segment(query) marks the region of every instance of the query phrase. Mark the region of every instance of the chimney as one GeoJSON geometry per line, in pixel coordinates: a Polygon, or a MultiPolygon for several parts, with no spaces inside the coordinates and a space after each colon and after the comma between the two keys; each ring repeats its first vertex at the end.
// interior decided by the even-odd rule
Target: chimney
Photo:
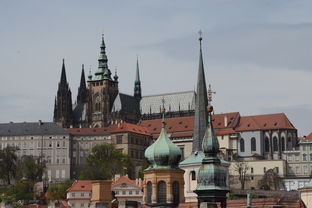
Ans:
{"type": "Polygon", "coordinates": [[[40,127],[42,124],[42,120],[39,120],[38,123],[40,127]]]}
{"type": "Polygon", "coordinates": [[[226,116],[224,116],[224,126],[227,127],[228,125],[228,117],[226,116]]]}

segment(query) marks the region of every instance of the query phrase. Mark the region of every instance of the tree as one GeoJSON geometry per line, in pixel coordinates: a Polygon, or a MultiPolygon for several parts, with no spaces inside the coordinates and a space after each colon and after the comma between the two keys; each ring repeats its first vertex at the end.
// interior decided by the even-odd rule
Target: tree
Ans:
{"type": "Polygon", "coordinates": [[[276,168],[272,169],[270,169],[266,171],[263,177],[258,183],[260,189],[269,190],[280,190],[280,189],[283,185],[281,181],[281,179],[277,172],[276,168]]]}
{"type": "Polygon", "coordinates": [[[235,170],[238,174],[238,178],[240,182],[241,186],[241,188],[243,191],[245,187],[245,183],[248,179],[249,181],[250,175],[249,177],[248,171],[250,168],[247,162],[245,161],[236,161],[234,167],[234,172],[235,170]]]}
{"type": "Polygon", "coordinates": [[[68,180],[63,183],[57,184],[51,184],[48,189],[47,192],[47,199],[51,201],[58,201],[64,199],[66,199],[66,190],[71,186],[71,182],[72,181],[68,180]]]}
{"type": "Polygon", "coordinates": [[[87,160],[88,165],[90,166],[87,171],[82,171],[81,177],[83,174],[84,179],[103,180],[111,179],[115,174],[122,174],[126,173],[131,174],[133,170],[132,162],[129,156],[116,149],[113,144],[101,144],[96,146],[92,148],[92,151],[88,157],[87,160]]]}
{"type": "Polygon", "coordinates": [[[144,171],[147,167],[148,169],[149,164],[147,160],[144,160],[144,161],[140,170],[138,174],[138,178],[141,178],[143,181],[144,177],[144,171]]]}
{"type": "Polygon", "coordinates": [[[37,182],[38,181],[42,181],[42,177],[45,169],[46,167],[44,163],[41,163],[32,156],[23,156],[19,162],[19,166],[20,166],[18,173],[20,179],[24,177],[25,178],[33,183],[37,182]]]}
{"type": "Polygon", "coordinates": [[[26,183],[18,182],[13,186],[7,186],[6,191],[0,195],[0,200],[11,204],[20,200],[24,201],[28,201],[33,199],[33,187],[31,183],[26,183]]]}
{"type": "Polygon", "coordinates": [[[10,185],[11,183],[11,179],[15,177],[17,168],[17,159],[16,150],[17,152],[18,148],[12,146],[8,146],[1,150],[0,151],[0,171],[1,169],[0,177],[10,185]]]}

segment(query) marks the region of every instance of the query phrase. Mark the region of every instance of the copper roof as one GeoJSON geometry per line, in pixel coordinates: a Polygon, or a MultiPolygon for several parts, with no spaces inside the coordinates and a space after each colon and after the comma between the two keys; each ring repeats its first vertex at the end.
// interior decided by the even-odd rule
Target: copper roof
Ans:
{"type": "Polygon", "coordinates": [[[235,129],[237,131],[243,131],[262,130],[285,129],[291,129],[295,130],[296,129],[293,125],[288,119],[286,115],[283,113],[278,113],[276,114],[269,114],[250,116],[242,116],[238,125],[235,129]]]}

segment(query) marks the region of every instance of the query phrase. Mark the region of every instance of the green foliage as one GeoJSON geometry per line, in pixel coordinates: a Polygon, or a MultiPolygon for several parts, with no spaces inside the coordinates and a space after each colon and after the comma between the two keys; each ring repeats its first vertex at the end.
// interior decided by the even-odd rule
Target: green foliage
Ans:
{"type": "Polygon", "coordinates": [[[21,160],[20,162],[19,160],[19,167],[18,174],[17,174],[19,179],[26,178],[26,180],[30,181],[34,183],[40,181],[42,181],[42,177],[45,169],[46,167],[44,163],[40,163],[37,159],[36,161],[33,156],[23,156],[21,160]]]}
{"type": "Polygon", "coordinates": [[[19,182],[12,186],[6,186],[6,190],[0,195],[1,202],[2,201],[10,203],[16,202],[20,200],[25,201],[32,200],[33,198],[33,187],[32,183],[23,183],[19,182]]]}
{"type": "Polygon", "coordinates": [[[47,199],[51,201],[57,201],[61,200],[66,199],[66,190],[71,186],[71,182],[72,181],[68,180],[63,183],[59,184],[51,184],[48,189],[47,192],[47,199]]]}
{"type": "Polygon", "coordinates": [[[91,153],[88,157],[87,160],[89,166],[87,170],[82,172],[79,177],[79,179],[100,180],[105,180],[110,179],[116,174],[122,174],[127,173],[131,175],[133,169],[132,162],[129,156],[117,150],[113,144],[103,144],[94,146],[91,153]]]}
{"type": "Polygon", "coordinates": [[[149,164],[147,160],[144,160],[144,161],[140,170],[138,174],[138,178],[142,179],[143,181],[144,177],[144,170],[148,168],[149,164]]]}
{"type": "Polygon", "coordinates": [[[15,177],[17,168],[17,157],[16,152],[18,149],[18,148],[10,146],[7,146],[7,147],[1,150],[0,151],[0,177],[2,180],[7,182],[7,184],[11,184],[11,179],[15,177]]]}

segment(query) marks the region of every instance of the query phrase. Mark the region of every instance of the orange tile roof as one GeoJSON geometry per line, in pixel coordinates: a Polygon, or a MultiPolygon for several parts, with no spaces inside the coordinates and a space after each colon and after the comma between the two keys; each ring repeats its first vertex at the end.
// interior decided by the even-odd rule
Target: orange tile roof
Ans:
{"type": "Polygon", "coordinates": [[[112,127],[105,127],[101,128],[71,128],[67,129],[70,134],[75,135],[105,135],[110,133],[112,127]]]}
{"type": "Polygon", "coordinates": [[[92,191],[92,182],[95,182],[91,180],[78,180],[74,182],[67,190],[67,192],[74,191],[92,191]]]}
{"type": "Polygon", "coordinates": [[[114,186],[124,183],[134,185],[136,185],[136,181],[134,180],[129,179],[127,176],[121,176],[121,177],[117,179],[117,180],[112,183],[112,186],[114,186]]]}
{"type": "Polygon", "coordinates": [[[297,138],[300,140],[312,140],[312,134],[311,132],[308,136],[297,138]]]}
{"type": "MultiPolygon", "coordinates": [[[[173,138],[174,137],[180,137],[180,135],[188,136],[192,136],[193,134],[194,122],[194,116],[190,116],[186,117],[180,117],[166,118],[165,120],[167,125],[166,126],[166,130],[169,134],[171,133],[173,138]]],[[[237,123],[239,119],[239,114],[238,112],[234,112],[232,113],[216,114],[212,116],[212,119],[213,125],[216,130],[217,134],[219,129],[223,129],[220,131],[220,135],[224,135],[226,133],[235,133],[233,129],[237,123]],[[226,128],[224,120],[226,116],[228,120],[228,125],[226,128]],[[223,130],[227,130],[228,131],[223,131],[223,130]]],[[[154,136],[152,137],[156,139],[160,132],[161,128],[161,123],[162,119],[157,119],[153,120],[144,120],[139,123],[140,126],[143,126],[147,128],[149,132],[154,136]]]]}
{"type": "Polygon", "coordinates": [[[263,115],[247,116],[242,116],[238,125],[235,129],[237,131],[244,131],[259,130],[263,130],[284,129],[291,129],[295,130],[295,128],[292,123],[288,120],[287,116],[283,113],[278,113],[276,114],[267,114],[263,115]]]}
{"type": "Polygon", "coordinates": [[[111,132],[112,133],[113,133],[130,132],[139,134],[150,135],[150,133],[149,133],[147,128],[146,127],[133,124],[129,123],[123,123],[121,124],[116,126],[111,132]]]}

